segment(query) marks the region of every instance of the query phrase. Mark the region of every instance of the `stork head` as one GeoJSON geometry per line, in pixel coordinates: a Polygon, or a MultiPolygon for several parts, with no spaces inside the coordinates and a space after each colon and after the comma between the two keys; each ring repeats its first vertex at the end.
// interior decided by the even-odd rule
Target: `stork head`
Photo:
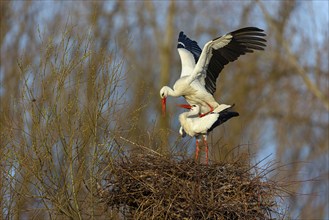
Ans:
{"type": "Polygon", "coordinates": [[[166,110],[166,99],[168,95],[169,91],[169,87],[165,86],[161,88],[160,92],[160,96],[162,100],[162,112],[163,116],[165,116],[166,110]]]}
{"type": "Polygon", "coordinates": [[[192,116],[192,115],[196,115],[200,113],[200,106],[198,105],[192,104],[194,105],[184,104],[179,104],[178,106],[182,108],[189,109],[190,111],[189,115],[192,116]]]}

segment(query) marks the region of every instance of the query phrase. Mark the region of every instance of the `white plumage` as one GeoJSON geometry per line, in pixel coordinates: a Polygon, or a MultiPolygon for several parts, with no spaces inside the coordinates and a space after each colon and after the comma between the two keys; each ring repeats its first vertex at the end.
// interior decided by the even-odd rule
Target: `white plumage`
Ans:
{"type": "Polygon", "coordinates": [[[202,115],[203,116],[211,112],[220,105],[214,98],[213,95],[216,89],[216,81],[219,74],[226,64],[235,60],[241,55],[252,52],[255,50],[264,50],[266,40],[264,38],[265,35],[262,30],[255,27],[247,27],[229,33],[206,43],[202,50],[198,45],[197,42],[190,39],[181,31],[179,35],[177,48],[181,59],[182,68],[180,77],[173,86],[173,89],[167,86],[161,88],[160,93],[162,100],[163,111],[165,111],[166,100],[167,96],[171,96],[175,97],[184,96],[184,97],[190,105],[196,105],[200,106],[202,115]]]}
{"type": "Polygon", "coordinates": [[[199,143],[202,137],[205,146],[206,156],[206,161],[208,164],[208,150],[207,137],[208,133],[218,126],[222,124],[231,118],[239,116],[237,112],[231,110],[233,106],[229,105],[221,104],[212,112],[208,114],[203,117],[199,117],[200,111],[200,106],[196,105],[188,106],[190,105],[180,105],[181,107],[190,109],[190,111],[183,113],[179,115],[179,120],[181,127],[179,131],[182,137],[183,137],[187,134],[191,136],[196,138],[196,148],[195,159],[198,160],[199,147],[199,143]]]}

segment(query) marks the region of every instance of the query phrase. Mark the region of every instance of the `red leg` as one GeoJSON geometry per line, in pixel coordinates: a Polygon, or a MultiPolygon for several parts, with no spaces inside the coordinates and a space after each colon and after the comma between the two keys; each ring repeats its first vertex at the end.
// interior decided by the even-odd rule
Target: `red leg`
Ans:
{"type": "Polygon", "coordinates": [[[210,110],[210,111],[207,112],[199,115],[200,118],[205,116],[210,113],[214,111],[214,108],[210,105],[207,103],[205,103],[209,106],[210,110]]]}
{"type": "Polygon", "coordinates": [[[196,139],[196,145],[195,158],[196,163],[198,159],[199,149],[199,141],[200,140],[196,139]]]}
{"type": "Polygon", "coordinates": [[[208,166],[208,158],[209,160],[208,155],[208,145],[207,141],[206,136],[203,136],[203,141],[205,146],[206,158],[206,163],[208,166]]]}

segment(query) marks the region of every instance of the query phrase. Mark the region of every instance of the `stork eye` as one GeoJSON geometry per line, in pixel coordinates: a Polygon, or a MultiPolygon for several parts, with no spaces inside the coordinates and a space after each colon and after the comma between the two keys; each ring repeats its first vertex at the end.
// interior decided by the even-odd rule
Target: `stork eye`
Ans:
{"type": "Polygon", "coordinates": [[[164,97],[164,93],[162,93],[161,96],[164,97]]]}
{"type": "Polygon", "coordinates": [[[196,105],[192,105],[192,107],[196,107],[196,105]]]}

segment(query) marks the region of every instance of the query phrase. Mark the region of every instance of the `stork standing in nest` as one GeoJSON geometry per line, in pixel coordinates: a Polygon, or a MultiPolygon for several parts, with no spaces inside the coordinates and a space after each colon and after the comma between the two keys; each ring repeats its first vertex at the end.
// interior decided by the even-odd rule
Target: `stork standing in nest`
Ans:
{"type": "Polygon", "coordinates": [[[233,106],[229,105],[221,104],[212,112],[208,114],[203,117],[199,117],[201,107],[197,105],[180,105],[180,107],[186,108],[191,110],[179,115],[179,119],[181,126],[179,131],[182,137],[183,137],[187,134],[191,136],[196,138],[196,143],[195,160],[198,161],[199,149],[199,145],[202,137],[205,148],[206,156],[206,164],[208,164],[208,148],[207,137],[208,133],[212,131],[216,127],[222,124],[233,117],[239,116],[239,112],[232,111],[233,106]]]}

